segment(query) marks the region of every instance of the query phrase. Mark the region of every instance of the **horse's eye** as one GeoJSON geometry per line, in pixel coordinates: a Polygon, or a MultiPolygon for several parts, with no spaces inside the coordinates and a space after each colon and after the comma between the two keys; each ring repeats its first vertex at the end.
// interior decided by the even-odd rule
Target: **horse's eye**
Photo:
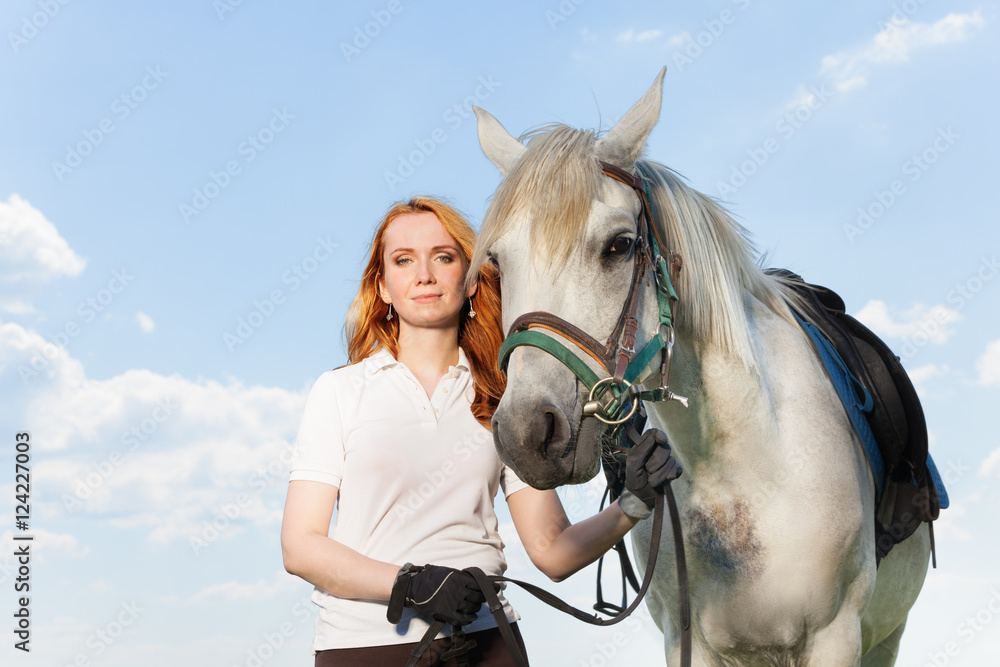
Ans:
{"type": "Polygon", "coordinates": [[[633,243],[633,239],[626,236],[617,236],[612,242],[605,253],[608,256],[619,256],[628,254],[632,247],[633,243]]]}
{"type": "Polygon", "coordinates": [[[495,256],[491,253],[487,253],[487,259],[490,264],[496,271],[499,276],[500,273],[500,268],[499,263],[495,256]]]}

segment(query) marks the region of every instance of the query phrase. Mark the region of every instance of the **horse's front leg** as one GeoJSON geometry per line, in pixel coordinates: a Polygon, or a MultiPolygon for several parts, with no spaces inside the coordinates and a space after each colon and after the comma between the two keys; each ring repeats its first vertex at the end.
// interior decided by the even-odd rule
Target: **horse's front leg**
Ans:
{"type": "MultiPolygon", "coordinates": [[[[660,586],[651,587],[646,599],[651,619],[663,633],[665,664],[669,667],[681,667],[681,638],[679,602],[664,595],[663,579],[659,579],[660,586]]],[[[716,652],[705,643],[702,635],[697,627],[693,624],[691,629],[692,643],[692,667],[718,667],[719,663],[716,652]]],[[[662,664],[651,660],[649,664],[662,664]]]]}
{"type": "Polygon", "coordinates": [[[805,667],[849,667],[859,665],[862,653],[862,640],[861,619],[859,610],[845,604],[830,624],[813,632],[808,638],[802,658],[796,663],[805,667]]]}

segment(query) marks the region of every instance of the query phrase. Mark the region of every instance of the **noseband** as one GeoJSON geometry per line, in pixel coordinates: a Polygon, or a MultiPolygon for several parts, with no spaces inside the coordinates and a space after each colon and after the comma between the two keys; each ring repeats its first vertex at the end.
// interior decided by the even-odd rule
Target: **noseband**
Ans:
{"type": "Polygon", "coordinates": [[[499,366],[505,373],[510,355],[516,347],[526,345],[544,350],[563,362],[591,392],[583,408],[583,417],[592,416],[611,427],[610,436],[617,435],[620,425],[633,418],[642,400],[660,401],[675,400],[687,407],[687,399],[670,391],[668,384],[674,334],[674,309],[678,299],[674,284],[681,268],[681,258],[662,244],[653,225],[648,195],[641,168],[637,164],[637,174],[631,174],[615,166],[601,162],[601,168],[604,174],[631,187],[639,197],[641,209],[637,222],[637,239],[634,249],[634,265],[629,291],[616,324],[607,342],[603,344],[575,325],[551,313],[540,311],[528,312],[515,319],[499,351],[499,366]],[[656,333],[638,355],[634,349],[638,325],[637,312],[640,286],[645,277],[648,285],[647,271],[651,271],[655,280],[659,317],[656,333]],[[636,378],[650,364],[657,353],[661,354],[660,384],[657,388],[646,390],[634,382],[636,378]],[[596,361],[608,375],[601,379],[580,356],[554,337],[542,333],[535,329],[547,329],[573,344],[596,361]]]}

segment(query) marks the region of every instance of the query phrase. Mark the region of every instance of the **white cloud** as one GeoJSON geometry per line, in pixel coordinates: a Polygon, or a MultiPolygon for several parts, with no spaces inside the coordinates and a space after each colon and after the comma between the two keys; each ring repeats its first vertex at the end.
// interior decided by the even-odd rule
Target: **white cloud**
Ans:
{"type": "Polygon", "coordinates": [[[941,511],[939,517],[934,523],[935,538],[942,543],[956,541],[960,542],[972,540],[972,534],[967,530],[958,525],[959,521],[965,518],[967,513],[965,504],[951,502],[948,508],[941,511]]]}
{"type": "Polygon", "coordinates": [[[6,312],[17,315],[29,314],[36,312],[34,307],[30,302],[15,298],[14,299],[0,298],[0,311],[6,312]]]}
{"type": "Polygon", "coordinates": [[[139,310],[136,314],[136,319],[141,329],[145,333],[151,333],[155,328],[155,323],[150,316],[139,310]]]}
{"type": "Polygon", "coordinates": [[[978,10],[970,14],[951,13],[933,24],[911,22],[902,18],[877,34],[865,45],[826,56],[822,59],[820,73],[828,77],[838,93],[865,86],[869,76],[875,67],[886,64],[907,62],[913,53],[928,47],[964,41],[970,37],[974,28],[985,26],[985,21],[978,10]]]}
{"type": "Polygon", "coordinates": [[[683,31],[670,37],[668,41],[668,46],[672,48],[677,48],[686,44],[692,41],[691,37],[688,31],[683,31]]]}
{"type": "MultiPolygon", "coordinates": [[[[81,547],[76,537],[67,533],[57,533],[38,527],[39,513],[34,511],[30,523],[30,533],[34,538],[31,543],[32,561],[49,568],[53,562],[58,562],[58,568],[63,569],[67,566],[66,559],[74,559],[86,556],[89,552],[89,546],[81,547]]],[[[9,550],[4,550],[0,555],[0,586],[7,588],[18,574],[19,563],[12,546],[9,550]]],[[[12,530],[6,530],[0,536],[5,545],[16,545],[12,530]]],[[[15,522],[14,511],[0,517],[3,521],[3,525],[14,526],[15,522]]],[[[5,496],[14,498],[14,484],[4,486],[5,496]]]]}
{"type": "Polygon", "coordinates": [[[1000,447],[988,454],[979,467],[979,475],[983,477],[996,477],[1000,478],[1000,447]]]}
{"type": "Polygon", "coordinates": [[[858,125],[863,129],[881,133],[890,128],[889,123],[883,122],[878,122],[871,119],[864,119],[858,125]]]}
{"type": "MultiPolygon", "coordinates": [[[[64,348],[51,343],[34,331],[28,330],[15,323],[0,322],[0,376],[8,375],[8,381],[13,382],[15,375],[23,386],[47,381],[66,380],[78,381],[83,375],[83,368],[79,361],[71,359],[64,348]]],[[[19,394],[18,399],[24,399],[19,394]]]]}
{"type": "Polygon", "coordinates": [[[282,570],[277,573],[273,581],[269,583],[262,579],[252,583],[241,583],[233,581],[210,585],[193,594],[185,603],[189,604],[199,604],[216,597],[221,597],[227,601],[248,601],[257,602],[272,598],[286,591],[297,589],[302,586],[301,580],[282,570]]]}
{"type": "Polygon", "coordinates": [[[47,655],[53,661],[49,664],[56,664],[56,655],[61,663],[66,656],[82,655],[87,656],[81,650],[86,644],[87,639],[96,640],[94,633],[98,628],[97,624],[93,620],[61,615],[56,615],[47,619],[38,619],[36,629],[37,636],[48,637],[47,641],[32,646],[32,652],[36,655],[36,659],[47,655]]]}
{"type": "Polygon", "coordinates": [[[75,276],[83,271],[86,262],[74,252],[52,223],[28,202],[16,194],[12,194],[6,203],[0,201],[0,277],[0,283],[9,285],[14,284],[44,282],[60,276],[75,276]]]}
{"type": "MultiPolygon", "coordinates": [[[[33,537],[32,544],[32,554],[38,557],[39,562],[48,562],[53,555],[62,554],[74,558],[85,556],[89,551],[89,547],[80,547],[76,536],[66,533],[57,533],[31,525],[30,533],[33,537]]],[[[7,530],[3,534],[2,539],[5,544],[15,544],[12,531],[7,530]]],[[[15,522],[11,516],[10,526],[15,522]]]]}
{"type": "Polygon", "coordinates": [[[923,366],[917,367],[906,371],[921,400],[925,401],[931,398],[939,398],[943,396],[948,396],[947,391],[943,391],[939,389],[940,384],[933,381],[945,377],[951,372],[947,365],[928,364],[923,366]]]}
{"type": "Polygon", "coordinates": [[[205,525],[245,496],[220,539],[235,537],[247,525],[274,527],[280,520],[280,505],[287,479],[289,457],[307,393],[262,386],[246,386],[237,381],[190,380],[176,374],[168,376],[137,368],[100,381],[87,378],[82,364],[61,348],[16,324],[0,322],[0,377],[12,380],[29,357],[45,347],[52,355],[45,358],[47,365],[6,408],[19,416],[20,426],[31,431],[37,453],[60,451],[59,457],[42,456],[34,468],[49,490],[47,502],[34,503],[36,511],[59,517],[86,514],[116,527],[144,529],[149,543],[188,542],[191,536],[200,536],[205,525]]]}
{"type": "Polygon", "coordinates": [[[980,383],[987,386],[1000,384],[1000,340],[996,340],[988,344],[984,354],[976,361],[976,368],[979,372],[979,379],[980,383]]]}
{"type": "MultiPolygon", "coordinates": [[[[96,609],[78,610],[82,617],[62,616],[36,619],[34,637],[44,637],[45,641],[32,641],[31,649],[35,665],[100,665],[104,667],[132,667],[138,663],[146,667],[164,667],[181,664],[193,665],[270,664],[277,661],[255,658],[248,660],[247,656],[253,653],[252,647],[265,647],[263,654],[269,656],[265,649],[275,647],[267,643],[265,638],[248,630],[244,636],[234,636],[218,630],[207,637],[201,637],[170,622],[146,617],[152,610],[141,603],[135,606],[139,621],[125,627],[118,619],[124,611],[126,620],[135,603],[131,600],[125,600],[117,606],[93,605],[96,609]]],[[[297,635],[287,637],[279,647],[282,656],[301,654],[308,655],[308,645],[299,647],[312,633],[299,631],[297,635]]],[[[270,611],[262,604],[257,610],[258,619],[270,611]]]]}
{"type": "Polygon", "coordinates": [[[228,539],[238,535],[245,524],[270,525],[275,522],[275,510],[266,503],[268,492],[279,493],[287,479],[288,455],[300,419],[305,395],[276,388],[246,387],[237,382],[191,381],[177,375],[163,376],[144,370],[132,370],[106,380],[61,384],[29,406],[29,422],[37,422],[33,434],[54,446],[78,453],[72,458],[41,462],[36,467],[63,499],[78,498],[81,504],[70,503],[70,510],[108,516],[109,523],[118,527],[147,529],[149,542],[164,544],[177,540],[187,542],[193,535],[214,542],[214,535],[205,535],[205,522],[226,515],[221,537],[228,539]]]}
{"type": "MultiPolygon", "coordinates": [[[[953,593],[958,589],[971,589],[978,593],[1000,585],[1000,577],[990,576],[985,577],[972,574],[962,574],[944,569],[930,569],[928,573],[924,588],[930,590],[941,590],[953,593]]],[[[940,519],[934,523],[937,532],[937,525],[940,519]]]]}
{"type": "Polygon", "coordinates": [[[659,38],[663,34],[661,30],[657,29],[653,29],[635,32],[631,28],[621,33],[617,37],[617,41],[632,42],[630,41],[643,42],[659,38]]]}
{"type": "Polygon", "coordinates": [[[901,337],[911,339],[918,334],[931,342],[942,344],[954,333],[948,326],[961,319],[958,312],[939,304],[929,307],[918,304],[897,316],[892,313],[886,303],[880,300],[871,300],[853,316],[881,337],[901,337]]]}
{"type": "Polygon", "coordinates": [[[810,90],[803,86],[799,86],[792,98],[786,105],[785,111],[793,113],[803,107],[811,108],[816,108],[817,98],[815,94],[810,90]]]}
{"type": "Polygon", "coordinates": [[[940,366],[933,364],[929,364],[924,366],[919,367],[906,371],[913,385],[917,385],[926,382],[932,379],[946,375],[950,369],[945,365],[940,366]]]}

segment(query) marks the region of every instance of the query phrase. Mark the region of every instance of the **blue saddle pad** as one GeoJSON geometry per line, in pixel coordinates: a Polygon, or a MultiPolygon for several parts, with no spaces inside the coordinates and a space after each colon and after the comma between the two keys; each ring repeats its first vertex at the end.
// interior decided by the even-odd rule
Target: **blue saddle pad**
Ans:
{"type": "MultiPolygon", "coordinates": [[[[851,374],[843,360],[829,340],[813,325],[793,313],[811,340],[861,442],[874,477],[876,489],[876,505],[880,499],[885,485],[885,474],[882,456],[865,414],[872,410],[872,399],[870,394],[860,381],[851,374]]],[[[939,498],[941,510],[949,507],[949,499],[942,479],[929,453],[927,454],[927,466],[939,498]]]]}

